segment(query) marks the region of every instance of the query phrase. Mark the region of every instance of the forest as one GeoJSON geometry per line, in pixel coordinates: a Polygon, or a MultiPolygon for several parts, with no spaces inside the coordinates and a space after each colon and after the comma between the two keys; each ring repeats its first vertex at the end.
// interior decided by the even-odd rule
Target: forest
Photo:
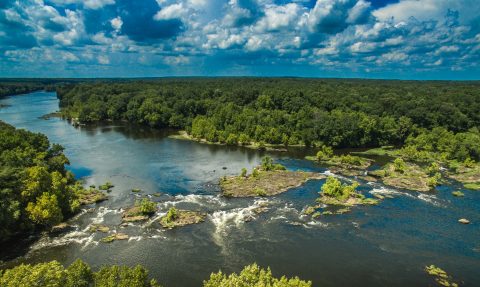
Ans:
{"type": "Polygon", "coordinates": [[[80,205],[77,194],[84,189],[74,178],[73,174],[65,169],[65,165],[69,165],[69,161],[63,153],[63,147],[57,144],[51,144],[45,135],[31,132],[16,128],[0,121],[0,178],[0,241],[5,241],[18,234],[33,231],[52,226],[61,222],[76,211],[80,205]]]}
{"type": "Polygon", "coordinates": [[[100,121],[126,121],[158,128],[171,128],[185,130],[195,138],[234,145],[252,142],[290,146],[315,146],[328,145],[336,148],[357,147],[375,147],[387,145],[402,146],[410,135],[416,135],[439,126],[453,133],[470,131],[480,125],[480,82],[405,81],[278,78],[166,78],[164,79],[112,81],[107,80],[81,83],[65,83],[56,85],[62,113],[67,117],[75,118],[84,123],[92,123],[100,121]]]}

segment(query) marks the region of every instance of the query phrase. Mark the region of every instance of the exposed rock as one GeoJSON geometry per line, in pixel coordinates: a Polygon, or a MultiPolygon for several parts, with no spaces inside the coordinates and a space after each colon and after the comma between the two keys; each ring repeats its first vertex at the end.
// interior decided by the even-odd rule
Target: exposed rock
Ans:
{"type": "Polygon", "coordinates": [[[130,237],[126,234],[122,233],[115,233],[113,234],[108,236],[101,239],[101,242],[108,243],[112,242],[116,240],[126,240],[130,237]]]}
{"type": "Polygon", "coordinates": [[[139,206],[133,206],[124,211],[124,212],[122,215],[122,221],[125,222],[134,222],[147,220],[149,217],[149,215],[145,214],[142,213],[139,206]]]}
{"type": "Polygon", "coordinates": [[[462,218],[457,221],[460,223],[465,224],[469,224],[470,222],[468,219],[462,218]]]}
{"type": "Polygon", "coordinates": [[[109,232],[109,227],[101,224],[92,224],[91,226],[90,224],[89,231],[92,233],[97,232],[97,231],[105,233],[109,232]]]}
{"type": "Polygon", "coordinates": [[[81,205],[87,205],[101,202],[107,200],[108,198],[106,194],[98,190],[92,189],[88,189],[90,190],[86,190],[82,193],[78,194],[78,198],[81,205]]]}
{"type": "Polygon", "coordinates": [[[259,170],[258,176],[249,175],[248,177],[238,176],[225,177],[220,182],[223,195],[229,197],[245,197],[266,196],[270,196],[282,193],[290,189],[300,186],[310,179],[322,179],[326,177],[325,175],[319,173],[298,171],[291,171],[281,170],[267,171],[259,170]]]}
{"type": "Polygon", "coordinates": [[[52,233],[57,233],[64,232],[71,228],[71,227],[68,223],[64,222],[62,223],[61,223],[52,227],[51,230],[52,233]]]}
{"type": "Polygon", "coordinates": [[[204,221],[207,214],[203,213],[194,211],[184,210],[179,210],[175,209],[170,216],[171,211],[164,216],[159,219],[160,224],[165,228],[172,229],[172,228],[184,226],[192,224],[196,224],[204,221]]]}
{"type": "Polygon", "coordinates": [[[464,195],[464,193],[460,191],[456,191],[452,192],[452,195],[458,197],[463,197],[464,195]]]}
{"type": "Polygon", "coordinates": [[[409,163],[405,165],[405,171],[400,171],[396,170],[393,164],[388,164],[382,169],[377,170],[368,172],[368,175],[381,178],[384,184],[393,187],[417,191],[422,192],[426,192],[431,190],[432,188],[429,184],[429,177],[427,173],[421,168],[415,164],[409,163]]]}

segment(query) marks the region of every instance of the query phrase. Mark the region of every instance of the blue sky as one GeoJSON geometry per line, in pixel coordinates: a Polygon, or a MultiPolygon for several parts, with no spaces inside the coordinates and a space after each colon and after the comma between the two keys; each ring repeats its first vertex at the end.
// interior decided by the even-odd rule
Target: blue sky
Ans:
{"type": "Polygon", "coordinates": [[[178,1],[164,0],[0,0],[0,77],[150,77],[173,76],[283,76],[424,79],[480,79],[480,5],[478,0],[182,0],[178,1]]]}

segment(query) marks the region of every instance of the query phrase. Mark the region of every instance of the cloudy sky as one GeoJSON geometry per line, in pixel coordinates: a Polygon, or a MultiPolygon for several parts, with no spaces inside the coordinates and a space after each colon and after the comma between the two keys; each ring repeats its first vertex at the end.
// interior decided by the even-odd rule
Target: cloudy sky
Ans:
{"type": "Polygon", "coordinates": [[[418,79],[480,79],[480,0],[178,0],[0,0],[0,77],[144,77],[167,76],[237,76],[242,75],[263,76],[352,77],[418,79]]]}

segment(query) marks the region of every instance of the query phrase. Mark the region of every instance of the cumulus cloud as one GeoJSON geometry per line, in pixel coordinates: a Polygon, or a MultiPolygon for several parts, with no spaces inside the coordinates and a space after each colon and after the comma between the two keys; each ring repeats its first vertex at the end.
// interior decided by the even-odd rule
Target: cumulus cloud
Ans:
{"type": "MultiPolygon", "coordinates": [[[[123,65],[139,65],[151,72],[160,66],[163,72],[172,67],[177,73],[181,67],[189,73],[211,71],[217,67],[230,67],[232,73],[259,73],[264,70],[274,73],[276,65],[300,75],[320,75],[324,72],[335,74],[348,70],[361,76],[377,72],[396,76],[402,71],[419,72],[451,71],[457,73],[480,70],[480,7],[475,0],[415,0],[383,1],[383,5],[367,0],[320,0],[314,1],[292,0],[93,0],[30,0],[20,1],[6,0],[0,2],[0,56],[0,73],[35,69],[33,63],[48,65],[49,61],[82,67],[99,66],[104,72],[122,70],[123,65]]],[[[219,69],[219,74],[229,74],[219,69]]]]}

